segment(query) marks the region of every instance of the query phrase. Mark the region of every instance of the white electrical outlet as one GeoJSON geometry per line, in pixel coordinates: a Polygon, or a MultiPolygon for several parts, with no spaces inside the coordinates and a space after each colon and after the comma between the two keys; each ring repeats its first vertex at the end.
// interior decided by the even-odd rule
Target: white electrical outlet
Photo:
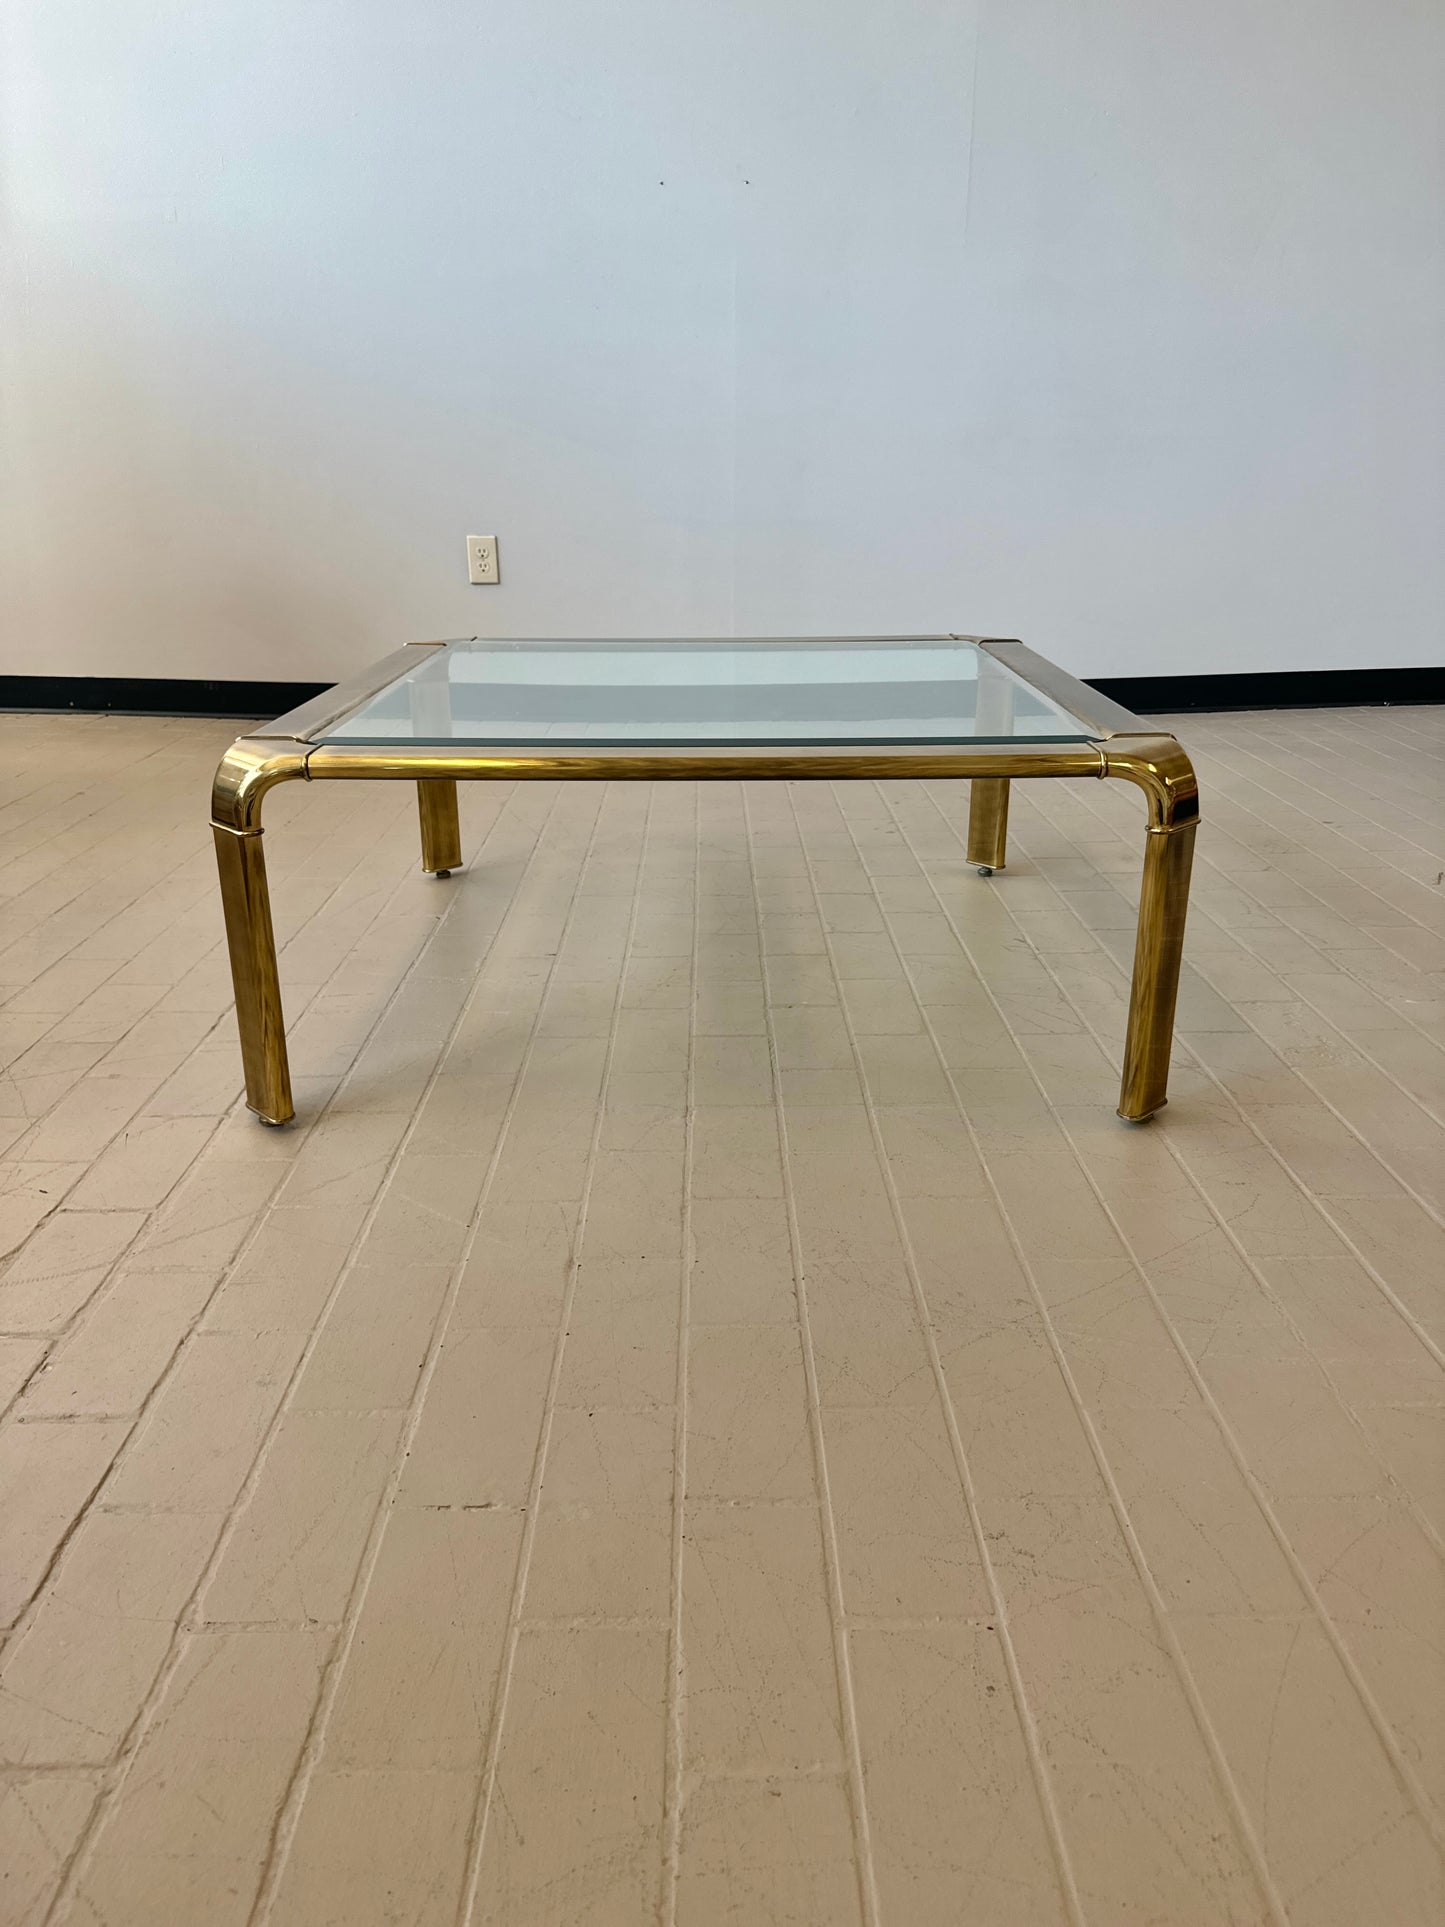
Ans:
{"type": "Polygon", "coordinates": [[[498,543],[495,536],[469,535],[466,540],[469,583],[475,585],[493,585],[499,583],[498,543]]]}

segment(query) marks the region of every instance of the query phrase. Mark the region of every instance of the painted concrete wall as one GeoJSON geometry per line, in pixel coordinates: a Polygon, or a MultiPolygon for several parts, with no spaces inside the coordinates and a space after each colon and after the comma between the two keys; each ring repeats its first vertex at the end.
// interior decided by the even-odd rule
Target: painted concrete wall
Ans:
{"type": "Polygon", "coordinates": [[[1018,634],[1083,675],[1403,664],[1440,660],[1445,598],[1445,177],[1439,138],[1445,10],[1428,0],[612,0],[10,0],[0,53],[4,670],[25,673],[336,676],[409,636],[935,630],[1018,634]],[[500,536],[503,586],[466,586],[465,533],[500,536]]]}

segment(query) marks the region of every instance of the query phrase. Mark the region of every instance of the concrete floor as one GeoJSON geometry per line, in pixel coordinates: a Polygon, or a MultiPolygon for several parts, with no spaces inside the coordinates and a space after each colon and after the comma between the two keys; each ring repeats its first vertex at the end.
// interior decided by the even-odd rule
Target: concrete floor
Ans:
{"type": "Polygon", "coordinates": [[[1445,1771],[1445,1229],[1444,710],[1388,709],[1182,718],[1205,798],[1171,1108],[1138,1130],[1112,1116],[1143,818],[1135,791],[1096,783],[1015,785],[1010,870],[985,882],[964,863],[962,786],[473,787],[462,796],[469,869],[446,884],[419,875],[413,794],[403,785],[288,787],[266,806],[300,1120],[273,1133],[237,1109],[238,1067],[205,813],[210,770],[237,726],[196,720],[0,717],[0,1441],[4,1921],[114,1927],[393,1925],[1045,1927],[1046,1923],[1439,1927],[1445,1771]]]}

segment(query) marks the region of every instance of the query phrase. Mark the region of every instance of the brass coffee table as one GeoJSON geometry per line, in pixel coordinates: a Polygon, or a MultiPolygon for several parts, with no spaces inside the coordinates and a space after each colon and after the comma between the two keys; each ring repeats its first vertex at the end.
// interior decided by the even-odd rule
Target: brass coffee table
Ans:
{"type": "Polygon", "coordinates": [[[1012,778],[1121,777],[1143,789],[1149,812],[1119,1116],[1143,1121],[1164,1105],[1198,804],[1195,774],[1182,746],[1014,641],[955,636],[628,642],[460,641],[411,645],[234,744],[220,764],[213,789],[213,823],[249,1107],[269,1124],[294,1116],[262,839],[261,803],[268,789],[286,780],[403,779],[417,782],[423,870],[443,878],[462,865],[456,781],[961,778],[972,782],[967,859],[987,875],[1004,867],[1009,785],[1012,778]]]}

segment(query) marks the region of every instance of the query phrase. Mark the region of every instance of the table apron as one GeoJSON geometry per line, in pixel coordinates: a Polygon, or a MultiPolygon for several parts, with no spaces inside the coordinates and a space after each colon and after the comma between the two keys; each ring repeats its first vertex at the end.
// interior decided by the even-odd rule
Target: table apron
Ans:
{"type": "Polygon", "coordinates": [[[530,753],[455,751],[438,748],[322,745],[305,751],[306,780],[447,778],[459,780],[636,780],[659,781],[963,779],[977,778],[1102,777],[1108,772],[1106,748],[1092,742],[1060,747],[1031,746],[896,750],[804,749],[746,753],[730,748],[692,752],[530,753]]]}

